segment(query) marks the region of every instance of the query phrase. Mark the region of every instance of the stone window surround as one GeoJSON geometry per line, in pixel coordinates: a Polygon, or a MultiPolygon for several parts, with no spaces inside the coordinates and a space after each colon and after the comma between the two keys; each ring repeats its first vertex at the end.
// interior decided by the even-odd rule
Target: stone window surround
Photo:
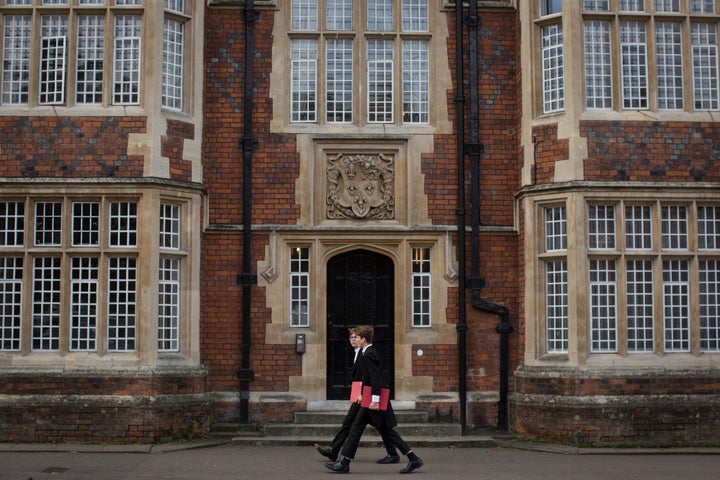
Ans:
{"type": "MultiPolygon", "coordinates": [[[[0,363],[10,366],[26,366],[81,367],[95,369],[112,368],[116,366],[132,367],[170,365],[199,365],[199,266],[200,232],[192,226],[200,224],[202,195],[192,189],[148,182],[135,183],[113,178],[113,182],[92,180],[71,182],[64,181],[22,182],[2,182],[3,195],[0,201],[26,201],[35,199],[64,200],[108,199],[124,201],[130,198],[138,204],[138,225],[137,247],[132,250],[137,258],[136,342],[134,352],[88,352],[84,351],[34,352],[29,349],[30,324],[23,321],[20,351],[0,351],[0,363]],[[181,326],[178,352],[157,353],[158,265],[161,254],[165,257],[172,256],[181,259],[181,326]],[[159,225],[160,203],[181,204],[182,246],[179,251],[159,249],[159,228],[146,228],[147,223],[159,225]]],[[[21,253],[29,259],[38,248],[29,245],[26,234],[25,247],[2,249],[5,254],[21,253]]],[[[114,251],[101,245],[99,249],[86,247],[62,249],[64,258],[71,250],[86,253],[100,249],[106,256],[114,251]]],[[[23,299],[29,298],[30,289],[24,284],[23,299]]],[[[106,292],[106,282],[99,282],[100,292],[106,292]]],[[[104,342],[105,332],[98,332],[98,342],[104,342]]],[[[67,332],[61,324],[61,334],[67,337],[67,332]]],[[[32,219],[25,218],[26,226],[32,223],[32,219]]],[[[64,273],[62,291],[66,290],[64,273]]],[[[63,223],[63,230],[70,227],[63,223]]],[[[123,249],[117,253],[128,251],[123,249]]]]}
{"type": "MultiPolygon", "coordinates": [[[[543,222],[543,211],[548,206],[567,205],[568,248],[561,255],[567,259],[568,275],[568,285],[589,285],[588,273],[589,257],[597,257],[587,249],[587,208],[589,204],[617,204],[621,201],[648,204],[686,204],[694,202],[706,204],[716,204],[718,196],[717,187],[709,186],[689,189],[685,187],[639,188],[627,182],[614,182],[610,184],[590,184],[586,182],[572,182],[561,187],[527,187],[518,197],[527,214],[525,220],[525,251],[538,253],[527,255],[525,311],[526,324],[525,365],[651,367],[661,365],[669,367],[708,366],[720,359],[720,353],[699,351],[697,340],[699,328],[697,316],[691,314],[691,352],[679,353],[657,351],[648,353],[627,353],[621,348],[618,353],[590,353],[589,322],[589,293],[587,287],[568,293],[568,312],[569,346],[567,353],[547,354],[545,348],[545,297],[543,260],[548,254],[544,253],[543,222]]],[[[660,247],[656,245],[647,258],[657,259],[662,253],[660,247]]],[[[662,317],[655,312],[655,330],[662,332],[662,317]]],[[[697,279],[691,279],[691,295],[697,296],[697,279]]],[[[698,255],[698,251],[690,250],[684,258],[692,258],[698,255]]],[[[618,291],[625,285],[623,279],[617,278],[618,291]]],[[[703,252],[703,256],[713,256],[713,251],[703,252]]],[[[622,329],[625,324],[619,321],[618,328],[622,329]]],[[[625,315],[619,311],[618,320],[625,315]]]]}

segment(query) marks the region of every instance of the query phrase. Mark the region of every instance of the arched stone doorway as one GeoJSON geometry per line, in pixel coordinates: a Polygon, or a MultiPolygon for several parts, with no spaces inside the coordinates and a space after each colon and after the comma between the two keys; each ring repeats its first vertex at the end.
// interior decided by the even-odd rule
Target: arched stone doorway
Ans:
{"type": "Polygon", "coordinates": [[[391,258],[376,252],[361,249],[357,249],[337,255],[328,261],[327,270],[327,400],[347,400],[349,396],[349,370],[352,365],[353,353],[348,340],[348,329],[361,324],[372,325],[375,331],[374,345],[379,351],[385,363],[385,375],[393,392],[394,389],[394,264],[391,258]]]}

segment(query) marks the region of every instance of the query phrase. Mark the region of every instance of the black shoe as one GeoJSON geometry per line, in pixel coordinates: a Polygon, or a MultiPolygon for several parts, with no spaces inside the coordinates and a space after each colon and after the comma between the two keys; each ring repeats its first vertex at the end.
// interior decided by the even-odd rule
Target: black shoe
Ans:
{"type": "Polygon", "coordinates": [[[323,465],[327,468],[331,470],[336,473],[349,473],[350,469],[349,470],[349,465],[344,464],[341,462],[334,462],[330,463],[324,463],[323,465]]]}
{"type": "Polygon", "coordinates": [[[331,448],[329,448],[317,447],[316,450],[322,455],[326,457],[333,462],[335,462],[337,458],[337,454],[334,453],[331,448]]]}
{"type": "Polygon", "coordinates": [[[422,459],[418,458],[415,460],[410,460],[406,467],[398,472],[402,474],[410,473],[417,469],[421,468],[424,465],[422,459]]]}
{"type": "Polygon", "coordinates": [[[377,462],[375,463],[382,464],[396,464],[400,462],[400,459],[398,455],[387,455],[387,456],[381,459],[377,460],[377,462]]]}

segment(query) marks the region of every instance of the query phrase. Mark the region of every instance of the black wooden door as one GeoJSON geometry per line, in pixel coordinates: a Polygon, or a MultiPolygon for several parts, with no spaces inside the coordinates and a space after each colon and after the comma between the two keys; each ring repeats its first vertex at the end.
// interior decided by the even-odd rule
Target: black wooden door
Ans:
{"type": "Polygon", "coordinates": [[[392,390],[394,375],[394,265],[390,258],[381,254],[365,250],[355,250],[335,256],[328,262],[327,273],[327,400],[349,400],[350,386],[349,372],[352,365],[354,353],[349,343],[348,334],[349,329],[361,324],[373,326],[375,335],[373,343],[383,358],[386,378],[392,390]]]}

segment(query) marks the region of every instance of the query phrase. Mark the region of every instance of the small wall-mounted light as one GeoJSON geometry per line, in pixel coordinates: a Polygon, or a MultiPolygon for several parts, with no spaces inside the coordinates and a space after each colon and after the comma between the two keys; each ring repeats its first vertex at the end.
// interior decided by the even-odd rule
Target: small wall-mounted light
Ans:
{"type": "Polygon", "coordinates": [[[296,343],[295,341],[296,349],[296,353],[300,354],[304,354],[306,351],[306,335],[302,333],[297,333],[296,336],[296,343]]]}

